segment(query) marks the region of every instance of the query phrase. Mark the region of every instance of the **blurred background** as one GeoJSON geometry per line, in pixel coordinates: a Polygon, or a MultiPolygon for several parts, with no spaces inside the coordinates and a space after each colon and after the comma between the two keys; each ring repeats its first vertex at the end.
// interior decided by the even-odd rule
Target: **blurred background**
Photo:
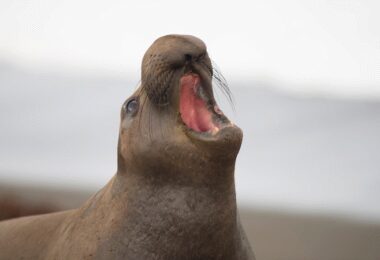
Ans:
{"type": "Polygon", "coordinates": [[[235,112],[222,94],[218,94],[220,106],[244,131],[244,141],[237,161],[236,172],[237,197],[243,223],[258,259],[345,259],[380,260],[380,2],[375,0],[285,1],[276,0],[256,1],[162,1],[48,0],[0,0],[0,219],[76,207],[107,182],[116,171],[116,152],[120,107],[124,100],[138,87],[143,53],[157,37],[170,33],[191,34],[199,37],[207,44],[210,55],[227,80],[235,99],[235,112]]]}

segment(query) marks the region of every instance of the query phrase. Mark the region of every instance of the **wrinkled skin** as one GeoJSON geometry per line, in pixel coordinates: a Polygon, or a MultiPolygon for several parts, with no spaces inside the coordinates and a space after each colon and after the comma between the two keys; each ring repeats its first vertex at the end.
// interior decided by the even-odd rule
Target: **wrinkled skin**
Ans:
{"type": "Polygon", "coordinates": [[[241,145],[242,131],[229,121],[215,106],[211,81],[213,70],[204,43],[193,36],[169,35],[160,38],[153,43],[144,56],[142,64],[141,86],[122,106],[118,151],[118,172],[105,187],[87,201],[81,208],[62,212],[5,221],[0,223],[0,259],[181,259],[255,259],[241,227],[237,214],[235,194],[234,175],[235,160],[241,145]],[[180,98],[187,74],[188,83],[198,82],[204,99],[189,95],[200,104],[202,111],[190,105],[180,105],[189,97],[180,98]],[[210,118],[205,131],[196,131],[183,122],[187,121],[201,124],[210,118]],[[199,113],[199,117],[191,117],[193,109],[199,113]]]}

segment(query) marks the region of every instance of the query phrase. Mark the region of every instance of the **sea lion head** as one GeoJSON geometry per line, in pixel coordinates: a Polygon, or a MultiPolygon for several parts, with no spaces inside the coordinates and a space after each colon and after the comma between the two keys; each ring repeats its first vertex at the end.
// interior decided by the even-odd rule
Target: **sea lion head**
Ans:
{"type": "Polygon", "coordinates": [[[141,85],[133,95],[127,99],[122,107],[118,152],[118,172],[125,172],[156,179],[182,181],[203,181],[209,179],[210,175],[220,177],[226,169],[233,174],[235,160],[242,141],[242,131],[228,119],[218,107],[214,97],[212,83],[214,71],[204,43],[196,37],[187,35],[167,35],[158,39],[152,44],[143,57],[141,72],[141,85]]]}

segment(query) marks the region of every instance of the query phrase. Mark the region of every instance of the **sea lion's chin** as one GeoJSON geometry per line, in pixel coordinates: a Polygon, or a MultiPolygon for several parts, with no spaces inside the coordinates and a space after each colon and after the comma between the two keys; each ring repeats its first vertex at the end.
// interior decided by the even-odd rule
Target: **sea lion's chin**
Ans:
{"type": "Polygon", "coordinates": [[[180,124],[185,134],[193,141],[204,142],[209,144],[214,143],[240,143],[242,138],[242,131],[228,119],[219,108],[207,87],[211,85],[211,84],[204,83],[199,75],[194,73],[187,73],[180,78],[179,109],[178,123],[180,124]]]}

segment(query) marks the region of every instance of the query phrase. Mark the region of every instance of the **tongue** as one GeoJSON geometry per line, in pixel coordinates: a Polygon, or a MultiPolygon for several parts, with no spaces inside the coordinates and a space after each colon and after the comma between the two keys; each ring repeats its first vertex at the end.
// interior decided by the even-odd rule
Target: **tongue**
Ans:
{"type": "Polygon", "coordinates": [[[211,114],[207,108],[204,100],[197,96],[197,91],[200,86],[200,79],[198,75],[194,74],[187,74],[181,78],[180,83],[181,87],[180,94],[180,111],[182,119],[186,126],[197,132],[206,132],[212,130],[215,126],[211,119],[211,114]]]}

